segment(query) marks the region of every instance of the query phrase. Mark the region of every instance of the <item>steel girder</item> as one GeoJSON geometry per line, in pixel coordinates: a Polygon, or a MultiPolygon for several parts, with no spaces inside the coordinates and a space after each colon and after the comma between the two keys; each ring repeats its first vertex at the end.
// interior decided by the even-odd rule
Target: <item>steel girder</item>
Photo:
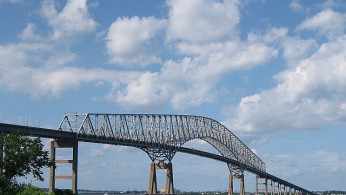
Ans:
{"type": "Polygon", "coordinates": [[[206,141],[218,150],[222,156],[236,161],[244,166],[238,167],[227,165],[232,169],[238,169],[245,170],[248,166],[266,173],[265,163],[257,156],[236,136],[222,124],[212,119],[200,116],[182,115],[167,115],[145,114],[99,114],[91,113],[83,114],[74,113],[70,114],[65,114],[59,126],[59,130],[64,131],[74,132],[83,137],[93,137],[99,139],[113,139],[126,145],[134,146],[143,149],[151,157],[153,161],[161,161],[166,160],[171,161],[177,149],[187,142],[194,139],[200,139],[206,141]]]}

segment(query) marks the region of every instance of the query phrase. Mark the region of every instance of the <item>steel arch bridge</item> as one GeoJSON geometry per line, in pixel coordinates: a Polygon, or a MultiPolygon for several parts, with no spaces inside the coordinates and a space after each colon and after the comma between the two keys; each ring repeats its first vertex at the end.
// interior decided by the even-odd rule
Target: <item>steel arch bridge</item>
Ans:
{"type": "Polygon", "coordinates": [[[182,152],[201,156],[227,163],[230,172],[229,183],[229,195],[233,195],[233,179],[240,179],[240,195],[245,195],[245,184],[243,172],[247,171],[256,175],[256,195],[292,195],[315,194],[307,190],[277,177],[266,172],[266,167],[264,162],[257,156],[236,136],[222,124],[210,118],[200,116],[182,115],[144,114],[99,114],[91,113],[83,114],[73,113],[71,114],[65,114],[60,124],[58,129],[50,129],[8,124],[0,123],[0,132],[16,132],[21,134],[48,138],[52,138],[50,156],[55,163],[72,163],[72,175],[65,176],[55,175],[55,165],[50,168],[50,178],[49,191],[52,192],[55,188],[55,179],[72,179],[72,192],[77,193],[78,142],[87,142],[129,146],[140,148],[148,154],[152,161],[150,170],[148,194],[158,194],[157,190],[156,169],[167,169],[165,194],[174,194],[172,165],[171,161],[177,152],[182,152]],[[207,142],[217,150],[221,154],[214,154],[204,151],[184,147],[184,144],[195,139],[203,140],[207,142]],[[56,160],[55,156],[57,148],[73,148],[73,160],[56,160]]]}
{"type": "Polygon", "coordinates": [[[59,126],[59,130],[75,132],[80,136],[86,138],[112,139],[118,142],[123,142],[124,145],[130,145],[140,148],[146,152],[152,160],[157,162],[164,161],[171,161],[174,155],[186,142],[196,139],[200,139],[207,142],[220,152],[223,157],[236,161],[238,164],[229,164],[230,171],[242,171],[248,168],[255,169],[264,172],[266,171],[265,163],[257,156],[236,136],[222,124],[212,119],[200,116],[182,115],[160,115],[138,114],[65,114],[59,126]]]}

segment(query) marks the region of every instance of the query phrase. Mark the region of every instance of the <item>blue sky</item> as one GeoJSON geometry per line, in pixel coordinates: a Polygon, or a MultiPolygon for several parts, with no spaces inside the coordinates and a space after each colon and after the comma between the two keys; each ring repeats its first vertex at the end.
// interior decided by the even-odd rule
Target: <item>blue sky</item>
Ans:
{"type": "MultiPolygon", "coordinates": [[[[268,172],[310,190],[345,190],[346,164],[345,124],[346,120],[346,2],[339,0],[317,1],[313,0],[211,1],[204,0],[130,1],[100,1],[96,0],[52,1],[0,0],[0,122],[56,128],[65,112],[86,113],[159,113],[200,115],[210,117],[222,122],[237,135],[266,163],[268,172]]],[[[92,189],[121,190],[133,189],[147,190],[150,160],[142,150],[132,148],[80,143],[79,164],[79,188],[92,189]]],[[[190,155],[177,154],[173,160],[175,187],[184,190],[226,190],[228,186],[228,170],[226,164],[190,155]]],[[[255,184],[254,175],[246,174],[246,191],[253,191],[255,184]]],[[[42,187],[48,187],[48,168],[45,172],[46,181],[42,183],[28,178],[29,182],[42,187]]],[[[61,158],[69,158],[71,152],[63,150],[57,154],[61,158]]],[[[159,172],[159,188],[164,186],[164,172],[159,172]]],[[[67,181],[58,181],[57,187],[71,187],[67,181]]],[[[61,174],[68,173],[70,166],[58,167],[61,174]]],[[[50,140],[43,140],[48,149],[50,140]]]]}

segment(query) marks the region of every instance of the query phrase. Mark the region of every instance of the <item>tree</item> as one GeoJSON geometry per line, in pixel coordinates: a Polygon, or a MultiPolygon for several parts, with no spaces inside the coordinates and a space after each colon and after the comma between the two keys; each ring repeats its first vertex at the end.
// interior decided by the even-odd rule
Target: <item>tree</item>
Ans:
{"type": "Polygon", "coordinates": [[[48,151],[43,151],[43,145],[39,137],[34,138],[17,134],[18,133],[10,133],[2,135],[3,147],[3,153],[4,155],[2,165],[3,175],[7,181],[14,182],[16,177],[25,177],[29,174],[32,174],[34,178],[43,181],[42,173],[41,168],[51,166],[55,164],[49,159],[48,151]]]}
{"type": "Polygon", "coordinates": [[[16,195],[45,195],[46,193],[42,190],[37,187],[31,186],[28,187],[21,192],[20,192],[16,195]]]}
{"type": "Polygon", "coordinates": [[[0,195],[11,195],[19,193],[24,187],[23,185],[18,184],[14,181],[9,181],[2,175],[0,175],[0,195]]]}
{"type": "Polygon", "coordinates": [[[73,194],[72,190],[67,190],[69,189],[62,190],[58,189],[54,191],[55,192],[48,195],[73,195],[73,194]]]}

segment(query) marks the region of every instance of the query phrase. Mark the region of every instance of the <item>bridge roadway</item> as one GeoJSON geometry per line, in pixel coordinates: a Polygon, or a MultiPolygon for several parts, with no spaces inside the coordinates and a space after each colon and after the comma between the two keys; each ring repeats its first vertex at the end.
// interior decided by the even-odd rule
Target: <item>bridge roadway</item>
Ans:
{"type": "MultiPolygon", "coordinates": [[[[44,128],[34,127],[19,125],[0,123],[0,132],[14,132],[25,135],[34,136],[45,138],[60,139],[72,140],[86,142],[98,143],[116,145],[130,146],[139,148],[148,147],[148,143],[137,141],[128,142],[127,140],[111,139],[107,137],[101,136],[94,136],[88,137],[78,136],[78,134],[74,132],[60,131],[44,128]]],[[[278,184],[283,185],[300,192],[303,194],[315,194],[307,190],[275,176],[260,170],[250,167],[246,167],[246,171],[250,172],[256,175],[261,178],[264,178],[278,184]]],[[[242,166],[241,163],[235,160],[219,155],[193,149],[184,147],[180,147],[178,148],[171,148],[181,152],[196,155],[216,160],[230,164],[240,167],[242,166]]],[[[167,148],[172,147],[168,145],[167,148]]]]}

